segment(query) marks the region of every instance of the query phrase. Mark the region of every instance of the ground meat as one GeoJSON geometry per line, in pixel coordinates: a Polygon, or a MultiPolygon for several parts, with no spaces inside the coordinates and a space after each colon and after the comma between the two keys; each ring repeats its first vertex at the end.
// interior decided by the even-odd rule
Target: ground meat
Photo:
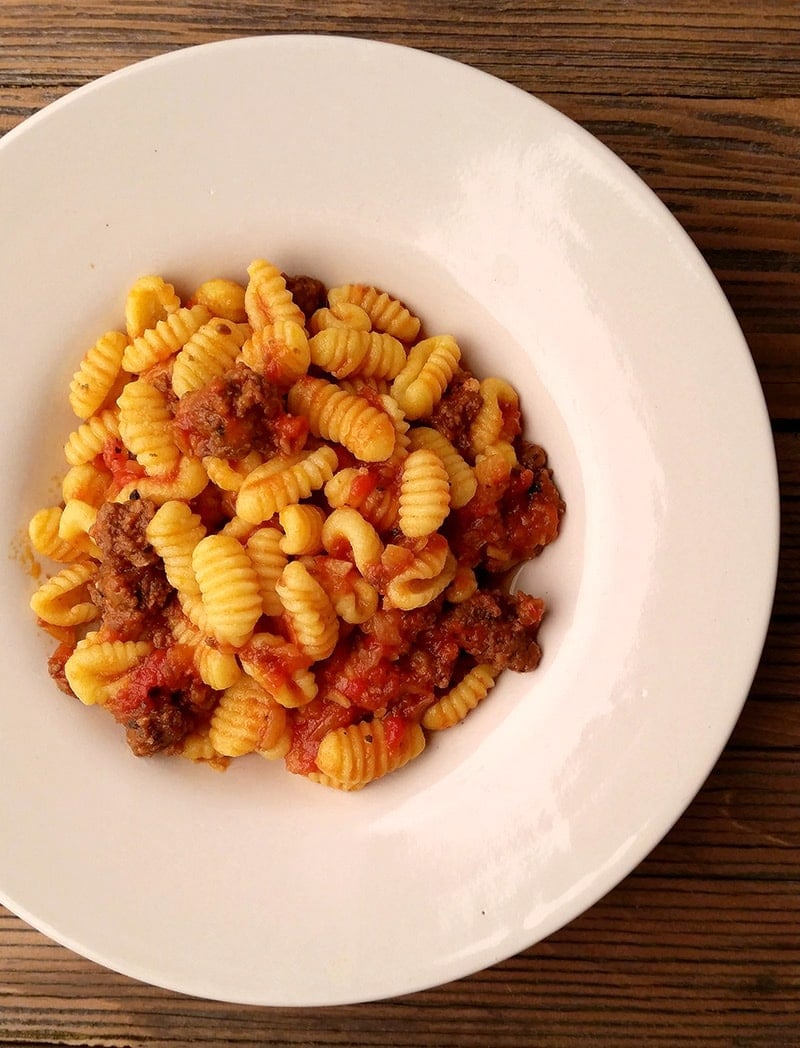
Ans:
{"type": "Polygon", "coordinates": [[[304,314],[307,322],[315,311],[326,304],[326,289],[323,283],[315,278],[303,275],[293,276],[285,276],[287,289],[291,292],[294,301],[304,314]]]}
{"type": "Polygon", "coordinates": [[[178,644],[167,648],[156,649],[143,659],[129,674],[124,687],[110,697],[106,705],[115,718],[125,726],[128,744],[136,756],[149,756],[161,751],[176,752],[185,738],[208,712],[219,695],[198,679],[193,666],[191,650],[178,644]]]}
{"type": "Polygon", "coordinates": [[[447,614],[444,626],[458,642],[461,648],[479,662],[489,664],[498,672],[506,668],[521,672],[534,669],[542,656],[536,639],[544,608],[542,601],[522,593],[510,595],[497,591],[482,591],[475,594],[466,601],[456,606],[447,614]]]}
{"type": "Polygon", "coordinates": [[[146,528],[155,511],[155,504],[146,499],[133,499],[123,503],[107,503],[100,507],[91,535],[104,555],[95,576],[89,585],[90,598],[99,610],[104,626],[124,640],[138,638],[145,630],[150,638],[157,641],[166,628],[163,623],[163,611],[174,597],[174,591],[167,580],[161,560],[147,539],[146,528]]]}
{"type": "Polygon", "coordinates": [[[151,500],[140,498],[120,503],[105,503],[99,508],[96,520],[90,532],[91,536],[100,549],[105,563],[115,563],[123,567],[144,567],[155,563],[160,559],[146,537],[146,529],[157,508],[151,500]]]}
{"type": "MultiPolygon", "coordinates": [[[[453,551],[461,563],[474,567],[482,567],[494,574],[505,572],[526,560],[535,558],[558,534],[565,505],[548,469],[542,464],[535,468],[515,467],[501,487],[480,485],[475,495],[466,506],[452,511],[444,529],[453,551]]],[[[523,452],[530,462],[539,459],[535,445],[530,445],[523,452]]]]}
{"type": "Polygon", "coordinates": [[[149,756],[165,750],[175,750],[194,726],[194,718],[191,713],[177,705],[167,702],[150,709],[144,709],[136,713],[126,725],[126,740],[132,752],[139,757],[149,756]]]}
{"type": "Polygon", "coordinates": [[[482,404],[479,381],[466,369],[457,369],[442,398],[434,410],[429,423],[447,438],[463,454],[469,451],[470,446],[469,429],[482,404]]]}
{"type": "Polygon", "coordinates": [[[143,568],[131,567],[122,569],[114,563],[103,562],[89,586],[90,597],[100,612],[104,626],[123,640],[136,639],[146,631],[149,639],[160,639],[155,635],[159,630],[164,610],[174,597],[174,592],[168,581],[161,565],[151,565],[143,568]]]}
{"type": "Polygon", "coordinates": [[[307,433],[307,423],[285,413],[280,392],[264,377],[239,362],[223,376],[200,389],[186,394],[178,403],[174,419],[176,440],[186,453],[201,457],[208,455],[238,460],[253,451],[290,453],[302,449],[307,433]]]}

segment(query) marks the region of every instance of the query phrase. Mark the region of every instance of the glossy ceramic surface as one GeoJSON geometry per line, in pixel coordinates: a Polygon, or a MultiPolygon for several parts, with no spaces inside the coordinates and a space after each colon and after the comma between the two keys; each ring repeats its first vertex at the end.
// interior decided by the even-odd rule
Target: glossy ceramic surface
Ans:
{"type": "Polygon", "coordinates": [[[48,935],[111,968],[180,991],[234,1002],[301,1005],[348,1002],[398,994],[450,980],[505,958],[562,926],[618,882],[658,841],[700,787],[735,722],[757,664],[772,600],[777,554],[777,493],[771,433],[750,355],[722,293],[688,238],[648,189],[598,142],[548,106],[482,73],[424,53],[342,38],[276,37],[229,42],[167,55],[99,81],[36,115],[0,143],[0,338],[7,379],[0,388],[4,498],[0,504],[0,539],[8,553],[2,590],[4,683],[0,699],[0,899],[48,935]],[[401,773],[353,796],[326,791],[256,758],[238,762],[223,776],[178,760],[135,760],[110,717],[62,697],[45,673],[49,644],[35,629],[27,607],[34,584],[25,563],[24,527],[33,510],[57,497],[61,443],[74,424],[66,406],[66,385],[83,351],[101,331],[120,323],[125,289],[142,273],[160,272],[186,290],[212,275],[240,278],[258,255],[330,283],[361,279],[386,287],[414,306],[432,330],[453,332],[477,373],[507,376],[520,389],[529,436],[545,445],[569,508],[560,540],[520,575],[519,586],[547,598],[543,664],[534,675],[506,675],[485,704],[401,773]]]}

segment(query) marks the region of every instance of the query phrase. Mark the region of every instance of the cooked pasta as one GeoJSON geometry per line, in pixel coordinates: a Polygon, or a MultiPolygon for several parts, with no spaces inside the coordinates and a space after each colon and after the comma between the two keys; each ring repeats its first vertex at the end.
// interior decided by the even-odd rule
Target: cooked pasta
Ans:
{"type": "Polygon", "coordinates": [[[460,723],[487,695],[496,682],[490,665],[480,664],[471,669],[460,681],[426,711],[422,719],[422,726],[427,730],[440,731],[460,723]]]}
{"type": "Polygon", "coordinates": [[[126,335],[121,332],[114,330],[106,333],[88,350],[70,384],[69,391],[70,406],[79,418],[86,419],[99,409],[112,389],[120,372],[123,354],[128,342],[126,335]]]}
{"type": "Polygon", "coordinates": [[[259,257],[237,279],[212,274],[184,301],[162,275],[141,276],[125,296],[123,312],[82,356],[67,395],[80,423],[66,438],[60,501],[34,512],[27,529],[32,550],[58,567],[46,570],[29,603],[40,625],[59,644],[47,667],[60,688],[88,705],[100,705],[121,724],[135,756],[172,755],[219,770],[247,754],[277,762],[310,782],[350,793],[401,768],[423,752],[428,734],[460,723],[487,695],[504,669],[525,672],[538,665],[543,600],[503,588],[509,570],[539,554],[557,536],[564,507],[542,448],[523,438],[519,398],[512,384],[500,377],[475,378],[453,334],[422,334],[422,320],[396,297],[366,282],[327,287],[310,276],[288,277],[274,263],[259,257]]]}
{"type": "Polygon", "coordinates": [[[361,284],[350,284],[331,289],[328,295],[329,303],[332,309],[341,304],[346,303],[357,305],[366,312],[374,329],[391,335],[404,342],[414,342],[420,330],[420,319],[415,316],[398,300],[374,287],[361,284]]]}
{"type": "Polygon", "coordinates": [[[138,374],[165,360],[182,348],[199,328],[210,320],[210,313],[203,305],[197,305],[189,309],[183,307],[157,322],[154,326],[147,329],[127,346],[122,356],[122,366],[125,371],[138,374]]]}
{"type": "Polygon", "coordinates": [[[410,453],[402,464],[399,503],[398,526],[405,536],[416,538],[426,537],[439,529],[448,515],[450,507],[450,486],[449,477],[444,465],[436,452],[428,448],[421,448],[410,453]]]}
{"type": "Polygon", "coordinates": [[[426,339],[416,344],[409,353],[407,363],[394,379],[391,389],[392,395],[410,419],[428,418],[441,397],[457,368],[461,355],[460,349],[452,335],[441,335],[426,339]]]}
{"type": "Polygon", "coordinates": [[[138,279],[129,290],[125,304],[125,315],[127,335],[130,340],[138,338],[180,308],[180,300],[173,286],[157,275],[148,275],[138,279]]]}
{"type": "Polygon", "coordinates": [[[278,528],[266,526],[255,529],[246,540],[246,549],[257,575],[262,602],[262,613],[271,617],[282,615],[283,606],[276,590],[277,583],[289,560],[282,547],[284,537],[278,528]]]}
{"type": "Polygon", "coordinates": [[[127,384],[118,400],[119,412],[118,422],[120,434],[128,450],[133,454],[149,476],[158,477],[176,471],[181,454],[173,438],[170,409],[166,397],[160,390],[142,378],[127,384]]]}
{"type": "Polygon", "coordinates": [[[332,603],[326,592],[300,561],[294,560],[287,564],[276,584],[276,592],[282,604],[290,636],[300,651],[314,663],[329,658],[335,648],[339,633],[339,621],[332,603]]]}
{"type": "Polygon", "coordinates": [[[251,561],[241,543],[231,536],[212,534],[201,539],[192,552],[192,567],[200,590],[205,616],[205,628],[221,644],[239,648],[251,637],[262,610],[262,600],[258,577],[251,561]]]}
{"type": "Polygon", "coordinates": [[[223,278],[214,278],[202,283],[196,290],[192,296],[193,303],[205,306],[213,316],[237,324],[247,322],[247,313],[245,307],[245,287],[235,281],[223,278]]]}
{"type": "Polygon", "coordinates": [[[363,396],[348,393],[326,380],[308,376],[298,380],[289,391],[287,402],[290,411],[308,418],[312,435],[341,444],[357,458],[366,462],[379,462],[388,459],[394,449],[396,437],[395,428],[389,416],[363,396]]]}
{"type": "Polygon", "coordinates": [[[243,519],[256,524],[267,520],[290,504],[298,502],[323,486],[332,477],[337,461],[336,453],[330,447],[323,447],[304,455],[277,456],[252,471],[245,479],[240,487],[236,501],[236,513],[243,519]]]}
{"type": "Polygon", "coordinates": [[[172,368],[172,389],[179,398],[193,390],[200,389],[229,370],[238,356],[246,336],[243,327],[216,317],[198,329],[187,341],[175,357],[172,368]]]}
{"type": "Polygon", "coordinates": [[[402,344],[391,335],[342,327],[333,327],[321,331],[309,340],[310,362],[340,379],[354,374],[374,378],[394,378],[402,369],[406,361],[406,353],[402,344]]]}
{"type": "Polygon", "coordinates": [[[425,746],[425,737],[419,725],[399,723],[399,731],[392,722],[391,730],[387,730],[387,722],[376,718],[343,728],[337,729],[325,735],[320,743],[316,763],[321,773],[343,787],[357,789],[403,766],[422,752],[425,746]]]}
{"type": "Polygon", "coordinates": [[[91,599],[88,590],[88,584],[95,574],[96,566],[90,563],[78,562],[63,569],[42,584],[30,600],[31,608],[39,619],[46,623],[57,626],[75,626],[95,620],[98,616],[97,608],[91,599]]]}

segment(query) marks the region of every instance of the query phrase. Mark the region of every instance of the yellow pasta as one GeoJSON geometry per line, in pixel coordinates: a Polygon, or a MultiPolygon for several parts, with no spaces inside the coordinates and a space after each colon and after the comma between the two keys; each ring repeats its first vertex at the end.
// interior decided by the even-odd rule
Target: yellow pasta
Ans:
{"type": "Polygon", "coordinates": [[[263,456],[257,452],[250,452],[244,459],[237,461],[232,461],[214,456],[208,456],[203,458],[202,462],[210,480],[223,490],[234,492],[239,490],[245,477],[263,462],[263,456]]]}
{"type": "Polygon", "coordinates": [[[248,320],[254,332],[270,327],[278,321],[288,321],[293,322],[303,328],[305,323],[305,318],[301,310],[294,302],[291,293],[287,290],[285,278],[274,264],[262,259],[256,259],[248,267],[249,280],[246,288],[244,302],[248,320]]]}
{"type": "Polygon", "coordinates": [[[310,349],[308,339],[302,323],[292,320],[279,318],[267,327],[253,331],[251,336],[242,347],[242,360],[253,370],[264,375],[274,384],[286,387],[307,372],[310,364],[310,349]]]}
{"type": "Polygon", "coordinates": [[[321,741],[316,760],[319,771],[335,783],[351,789],[360,788],[377,779],[402,767],[421,753],[425,746],[425,736],[417,723],[405,726],[400,740],[390,744],[384,723],[380,718],[367,722],[360,722],[343,729],[336,729],[326,734],[321,741]]]}
{"type": "Polygon", "coordinates": [[[75,414],[82,419],[87,419],[101,407],[112,388],[120,372],[123,354],[128,342],[127,336],[121,332],[113,330],[105,333],[86,353],[78,370],[72,378],[69,389],[69,402],[75,414]]]}
{"type": "MultiPolygon", "coordinates": [[[[84,538],[89,539],[89,533],[97,518],[97,508],[79,499],[71,499],[66,501],[58,525],[59,536],[68,542],[78,542],[84,538]]],[[[90,540],[89,550],[92,556],[97,556],[99,552],[95,544],[90,540]]]]}
{"type": "Polygon", "coordinates": [[[149,476],[159,477],[176,470],[181,454],[173,438],[171,414],[165,394],[142,378],[127,384],[119,398],[119,430],[126,447],[133,454],[149,476]]]}
{"type": "Polygon", "coordinates": [[[281,509],[278,515],[279,522],[284,534],[279,543],[281,551],[288,555],[307,555],[319,553],[323,549],[322,532],[325,516],[321,508],[308,504],[291,504],[281,509]]]}
{"type": "Polygon", "coordinates": [[[310,362],[340,379],[354,374],[378,378],[394,378],[402,369],[406,361],[406,352],[401,342],[388,334],[340,327],[323,330],[309,340],[310,362]]]}
{"type": "Polygon", "coordinates": [[[248,319],[245,307],[245,288],[240,284],[234,281],[222,278],[216,278],[204,282],[197,288],[192,297],[193,303],[205,306],[213,316],[225,319],[234,323],[243,323],[248,319]]]}
{"type": "Polygon", "coordinates": [[[501,442],[508,443],[520,432],[518,394],[512,385],[503,379],[492,377],[481,381],[480,388],[482,404],[471,424],[469,433],[471,450],[474,456],[501,442]]]}
{"type": "Polygon", "coordinates": [[[279,635],[260,632],[254,634],[250,641],[238,653],[243,670],[252,678],[279,704],[288,710],[308,705],[317,695],[318,689],[314,675],[307,667],[308,659],[303,657],[295,644],[279,635]]]}
{"type": "Polygon", "coordinates": [[[148,275],[138,279],[129,290],[126,298],[125,309],[126,326],[128,337],[133,340],[141,336],[180,308],[180,300],[171,284],[166,283],[162,277],[155,275],[148,275]]]}
{"type": "Polygon", "coordinates": [[[208,726],[198,728],[189,733],[182,742],[178,755],[194,762],[205,764],[218,771],[224,771],[230,763],[230,759],[219,754],[215,749],[210,739],[208,726]]]}
{"type": "Polygon", "coordinates": [[[407,455],[402,467],[399,504],[398,525],[405,536],[417,538],[427,536],[439,529],[448,515],[450,508],[450,492],[449,477],[442,461],[434,450],[427,448],[420,448],[407,455]]]}
{"type": "Polygon", "coordinates": [[[381,561],[384,546],[375,528],[356,510],[349,507],[342,507],[332,511],[326,520],[322,532],[322,541],[326,550],[334,556],[347,556],[351,558],[361,574],[365,575],[381,561]]]}
{"type": "Polygon", "coordinates": [[[347,393],[332,383],[308,376],[295,382],[288,394],[288,406],[291,413],[307,417],[312,435],[341,444],[357,458],[366,462],[377,462],[387,460],[394,450],[396,437],[395,428],[389,416],[361,396],[347,393]]]}
{"type": "Polygon", "coordinates": [[[168,581],[176,591],[182,607],[187,611],[187,605],[195,614],[188,616],[199,626],[204,620],[202,615],[199,621],[195,621],[202,609],[201,594],[192,563],[193,554],[197,545],[207,534],[199,515],[193,513],[188,505],[180,500],[169,500],[159,507],[146,527],[146,537],[162,560],[168,581]]]}
{"type": "Polygon", "coordinates": [[[324,307],[315,311],[309,322],[309,329],[312,335],[326,330],[342,328],[368,332],[373,328],[368,314],[361,306],[347,302],[338,302],[329,307],[324,307]]]}
{"type": "Polygon", "coordinates": [[[192,567],[200,590],[205,616],[205,629],[221,644],[240,647],[249,639],[262,612],[262,602],[258,578],[248,555],[240,542],[231,536],[212,533],[201,539],[192,552],[192,567]]]}
{"type": "Polygon", "coordinates": [[[147,329],[127,346],[122,358],[122,366],[125,371],[138,374],[166,360],[182,348],[199,328],[212,318],[205,306],[197,305],[191,308],[182,307],[165,318],[158,321],[155,326],[147,329]]]}
{"type": "Polygon", "coordinates": [[[409,445],[411,449],[430,448],[439,456],[447,472],[450,484],[451,506],[455,508],[461,508],[469,502],[477,490],[477,480],[470,466],[448,439],[436,429],[420,426],[412,428],[409,432],[409,445]]]}
{"type": "Polygon", "coordinates": [[[244,676],[235,684],[223,692],[212,716],[209,732],[209,740],[218,754],[234,757],[257,751],[274,749],[285,737],[286,719],[285,709],[273,700],[257,682],[250,677],[244,676]]]}
{"type": "MultiPolygon", "coordinates": [[[[397,573],[386,586],[385,606],[398,608],[404,611],[414,610],[427,604],[441,593],[452,581],[455,575],[456,561],[445,541],[434,544],[430,544],[415,555],[412,563],[397,573]]],[[[390,552],[392,547],[387,547],[386,552],[390,552]]]]}
{"type": "Polygon", "coordinates": [[[473,668],[452,688],[425,712],[422,721],[423,728],[434,731],[441,731],[460,723],[487,695],[495,683],[495,675],[490,664],[479,664],[473,668]]]}
{"type": "Polygon", "coordinates": [[[256,529],[246,540],[246,549],[257,575],[262,602],[262,609],[264,614],[271,617],[279,616],[284,609],[276,590],[277,583],[288,561],[287,557],[282,548],[283,536],[277,528],[267,526],[256,529]]]}
{"type": "Polygon", "coordinates": [[[98,507],[105,501],[111,481],[111,473],[96,462],[91,461],[72,466],[66,473],[62,482],[62,498],[66,501],[70,499],[79,499],[93,506],[98,507]]]}
{"type": "Polygon", "coordinates": [[[476,481],[484,486],[503,485],[507,482],[513,468],[517,463],[516,451],[511,443],[501,441],[488,446],[481,452],[476,455],[474,470],[476,481]]]}
{"type": "Polygon", "coordinates": [[[57,506],[40,509],[29,522],[28,533],[33,549],[39,554],[57,562],[66,563],[84,560],[94,552],[94,545],[86,535],[79,533],[67,539],[60,536],[59,527],[62,515],[62,508],[57,506]]]}
{"type": "Polygon", "coordinates": [[[64,448],[65,457],[68,463],[73,466],[89,463],[101,453],[108,442],[118,441],[120,437],[118,421],[119,413],[117,409],[106,409],[86,421],[70,434],[64,448]]]}
{"type": "Polygon", "coordinates": [[[131,481],[123,486],[114,498],[115,502],[126,502],[135,491],[140,497],[147,498],[159,505],[171,500],[182,500],[189,501],[199,495],[208,484],[208,477],[200,460],[190,456],[180,456],[176,469],[157,476],[145,476],[131,481]]]}
{"type": "Polygon", "coordinates": [[[350,507],[359,511],[362,516],[380,532],[389,530],[395,523],[399,509],[399,499],[391,476],[383,486],[378,480],[375,484],[367,483],[368,475],[366,468],[348,467],[337,471],[324,488],[325,497],[332,508],[350,507]]]}
{"type": "Polygon", "coordinates": [[[100,641],[96,635],[88,634],[84,641],[80,642],[66,662],[64,667],[67,680],[75,695],[86,705],[104,704],[114,693],[123,678],[151,652],[153,647],[149,641],[100,641]]]}
{"type": "Polygon", "coordinates": [[[224,690],[237,682],[242,675],[242,671],[233,652],[224,651],[208,642],[208,638],[195,626],[185,614],[173,616],[172,633],[176,643],[189,647],[192,651],[193,663],[201,680],[215,690],[224,690]]]}
{"type": "Polygon", "coordinates": [[[417,419],[429,417],[454,374],[461,357],[460,347],[451,335],[439,335],[424,340],[416,344],[409,352],[406,365],[393,381],[391,392],[409,419],[417,419]]]}
{"type": "Polygon", "coordinates": [[[89,562],[78,562],[63,569],[42,584],[31,598],[30,607],[39,619],[46,623],[57,626],[76,626],[92,621],[98,617],[98,611],[88,594],[88,584],[97,571],[97,565],[89,562]]]}
{"type": "Polygon", "coordinates": [[[321,447],[315,451],[302,455],[277,456],[252,471],[245,479],[240,487],[236,501],[236,513],[244,520],[255,524],[267,520],[286,506],[308,497],[314,491],[322,488],[332,475],[337,463],[336,453],[330,447],[321,447]]]}
{"type": "Polygon", "coordinates": [[[329,558],[320,572],[318,560],[313,557],[305,557],[303,562],[325,590],[329,597],[338,617],[344,622],[351,624],[359,624],[365,622],[374,615],[378,607],[379,595],[374,586],[361,577],[349,562],[335,558],[329,558]]]}
{"type": "Polygon", "coordinates": [[[172,369],[172,389],[179,398],[192,391],[200,389],[216,378],[220,377],[233,365],[245,340],[245,332],[241,327],[215,317],[197,330],[175,356],[172,369]]]}
{"type": "Polygon", "coordinates": [[[324,660],[330,656],[335,648],[339,633],[339,621],[334,608],[325,590],[298,560],[288,562],[276,584],[276,592],[283,606],[291,637],[299,649],[313,662],[324,660]]]}
{"type": "Polygon", "coordinates": [[[415,316],[398,300],[374,287],[361,284],[350,284],[330,289],[328,296],[329,303],[332,309],[344,303],[356,304],[368,314],[372,326],[375,330],[387,333],[404,342],[408,343],[417,338],[421,326],[419,318],[415,316]]]}

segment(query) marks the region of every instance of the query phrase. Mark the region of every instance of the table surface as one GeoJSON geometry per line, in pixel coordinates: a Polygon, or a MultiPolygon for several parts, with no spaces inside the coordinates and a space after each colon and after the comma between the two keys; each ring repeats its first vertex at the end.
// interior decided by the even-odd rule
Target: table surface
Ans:
{"type": "Polygon", "coordinates": [[[375,38],[430,50],[483,69],[535,94],[583,125],[624,159],[662,199],[690,234],[717,276],[744,330],[759,372],[773,424],[782,488],[782,552],[774,613],[762,661],[740,720],[719,762],[685,815],[642,865],[593,908],[550,938],[490,970],[426,992],[378,1003],[332,1009],[267,1009],[222,1005],[155,989],[104,969],[51,942],[0,906],[0,1044],[170,1045],[435,1046],[655,1046],[693,1048],[797,1048],[800,1044],[800,608],[800,5],[794,0],[639,0],[503,0],[490,6],[473,0],[318,1],[239,0],[228,8],[210,0],[185,0],[169,6],[148,0],[29,1],[0,3],[0,134],[66,92],[101,75],[163,51],[229,37],[277,32],[322,32],[375,38]]]}

